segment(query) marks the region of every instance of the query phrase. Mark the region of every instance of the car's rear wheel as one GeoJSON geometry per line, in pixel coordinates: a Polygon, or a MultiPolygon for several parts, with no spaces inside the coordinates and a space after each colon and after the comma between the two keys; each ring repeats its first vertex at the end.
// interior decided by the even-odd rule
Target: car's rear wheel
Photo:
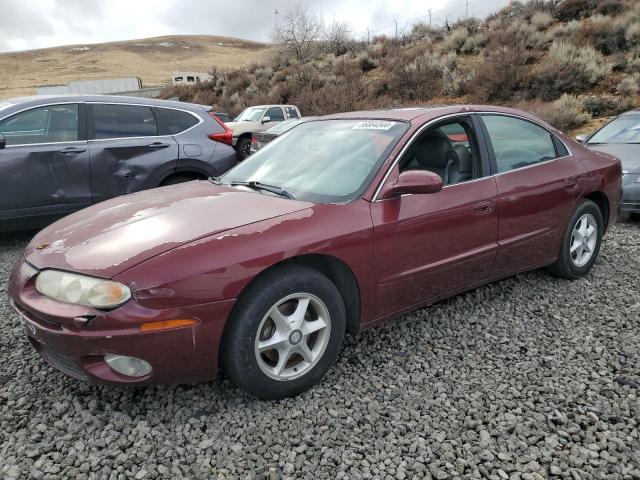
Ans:
{"type": "Polygon", "coordinates": [[[299,266],[286,266],[269,272],[255,282],[242,296],[226,328],[222,348],[222,362],[224,371],[236,385],[255,396],[265,399],[278,399],[296,395],[309,388],[322,378],[337,358],[345,333],[345,307],[341,296],[334,284],[324,275],[315,270],[299,266]]]}
{"type": "Polygon", "coordinates": [[[241,161],[245,159],[250,155],[251,151],[251,139],[244,137],[239,139],[236,145],[236,149],[238,160],[241,161]]]}
{"type": "Polygon", "coordinates": [[[603,223],[602,214],[598,206],[590,200],[586,200],[581,203],[573,214],[567,228],[559,256],[556,262],[549,269],[552,274],[569,279],[577,279],[587,274],[595,262],[599,253],[603,232],[603,223]]]}

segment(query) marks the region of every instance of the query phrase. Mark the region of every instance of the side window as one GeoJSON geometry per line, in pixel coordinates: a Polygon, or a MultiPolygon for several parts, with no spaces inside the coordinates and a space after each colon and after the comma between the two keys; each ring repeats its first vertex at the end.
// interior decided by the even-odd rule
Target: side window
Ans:
{"type": "Polygon", "coordinates": [[[199,120],[193,115],[183,111],[164,108],[158,108],[157,110],[159,113],[160,117],[166,126],[169,134],[174,135],[181,133],[199,123],[199,120]]]}
{"type": "Polygon", "coordinates": [[[282,109],[279,107],[273,107],[268,109],[265,115],[270,117],[270,121],[272,122],[276,122],[283,121],[284,119],[284,115],[282,109]]]}
{"type": "Polygon", "coordinates": [[[427,170],[439,174],[446,186],[471,180],[479,176],[479,160],[476,146],[471,128],[464,122],[455,122],[433,127],[421,135],[410,147],[399,162],[400,172],[410,170],[427,170]]]}
{"type": "Polygon", "coordinates": [[[296,109],[292,107],[285,107],[286,114],[287,118],[299,118],[299,115],[296,109]]]}
{"type": "Polygon", "coordinates": [[[156,136],[158,134],[156,120],[151,108],[142,106],[118,105],[114,104],[93,104],[94,130],[94,139],[110,139],[115,138],[138,137],[156,136]]]}
{"type": "Polygon", "coordinates": [[[0,122],[0,132],[5,138],[8,146],[15,145],[78,141],[78,112],[79,108],[77,104],[67,104],[34,108],[14,115],[0,122]]]}
{"type": "Polygon", "coordinates": [[[502,173],[557,158],[555,146],[552,134],[541,127],[531,122],[517,118],[497,115],[484,115],[483,120],[487,129],[497,164],[497,173],[502,173]]]}

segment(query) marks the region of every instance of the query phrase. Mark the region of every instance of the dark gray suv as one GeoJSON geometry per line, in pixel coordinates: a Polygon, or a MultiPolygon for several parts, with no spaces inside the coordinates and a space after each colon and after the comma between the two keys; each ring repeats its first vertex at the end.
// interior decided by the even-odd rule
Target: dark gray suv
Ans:
{"type": "Polygon", "coordinates": [[[125,97],[92,95],[88,96],[56,96],[20,98],[0,101],[0,232],[40,227],[60,217],[109,198],[141,190],[222,174],[236,164],[236,154],[232,146],[232,131],[212,114],[210,107],[184,103],[125,97]]]}

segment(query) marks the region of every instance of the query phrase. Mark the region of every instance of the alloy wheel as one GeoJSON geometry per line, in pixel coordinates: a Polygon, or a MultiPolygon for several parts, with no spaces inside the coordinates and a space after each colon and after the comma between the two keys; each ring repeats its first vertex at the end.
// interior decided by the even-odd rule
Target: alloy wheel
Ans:
{"type": "Polygon", "coordinates": [[[331,319],[327,308],[323,301],[313,295],[306,293],[295,293],[282,298],[271,307],[260,323],[255,340],[255,355],[260,369],[268,376],[273,379],[283,381],[295,379],[305,374],[318,363],[324,353],[329,342],[331,326],[331,319]]]}
{"type": "Polygon", "coordinates": [[[595,217],[589,213],[585,213],[577,221],[572,232],[570,247],[570,257],[574,265],[578,267],[582,267],[588,263],[592,257],[597,243],[598,235],[597,223],[595,217]]]}

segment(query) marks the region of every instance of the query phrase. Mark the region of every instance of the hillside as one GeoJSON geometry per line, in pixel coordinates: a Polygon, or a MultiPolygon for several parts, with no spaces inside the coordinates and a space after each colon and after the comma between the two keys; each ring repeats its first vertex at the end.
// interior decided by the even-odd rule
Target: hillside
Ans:
{"type": "Polygon", "coordinates": [[[376,37],[369,43],[350,40],[337,47],[328,39],[317,39],[315,52],[294,52],[283,49],[266,63],[228,72],[218,72],[214,82],[189,88],[168,88],[162,94],[213,105],[218,109],[236,112],[249,105],[264,103],[294,103],[300,107],[304,115],[320,115],[339,111],[419,104],[486,103],[513,106],[532,111],[559,128],[573,133],[577,130],[594,127],[610,116],[638,106],[640,67],[640,3],[636,0],[531,0],[514,2],[499,12],[484,19],[469,18],[443,28],[436,28],[417,21],[410,30],[395,37],[376,37]]]}
{"type": "Polygon", "coordinates": [[[101,44],[74,45],[22,52],[0,54],[0,98],[34,94],[37,86],[68,83],[72,81],[124,77],[140,77],[146,86],[168,84],[172,71],[183,70],[208,71],[213,67],[222,68],[236,68],[263,59],[270,46],[232,37],[204,36],[169,36],[101,44]]]}

